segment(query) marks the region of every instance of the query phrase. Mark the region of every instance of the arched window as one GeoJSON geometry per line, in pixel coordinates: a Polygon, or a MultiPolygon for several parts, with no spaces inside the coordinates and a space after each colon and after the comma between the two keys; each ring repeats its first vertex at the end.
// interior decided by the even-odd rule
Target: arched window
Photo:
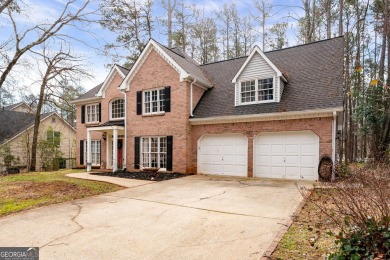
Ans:
{"type": "Polygon", "coordinates": [[[124,100],[122,99],[117,99],[111,102],[111,119],[120,119],[124,118],[124,100]]]}

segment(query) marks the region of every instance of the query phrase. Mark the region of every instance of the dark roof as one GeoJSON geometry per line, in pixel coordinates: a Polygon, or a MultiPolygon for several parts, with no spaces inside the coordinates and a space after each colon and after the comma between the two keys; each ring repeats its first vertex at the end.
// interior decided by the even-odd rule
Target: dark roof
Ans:
{"type": "MultiPolygon", "coordinates": [[[[17,102],[19,103],[12,104],[4,107],[5,110],[12,110],[17,107],[23,104],[25,104],[25,102],[17,102]]],[[[27,103],[26,105],[28,106],[27,103]]]]}
{"type": "MultiPolygon", "coordinates": [[[[12,138],[18,134],[26,130],[30,127],[34,125],[35,121],[35,113],[29,113],[19,112],[7,110],[0,110],[0,122],[2,122],[0,129],[0,144],[4,141],[12,138]]],[[[41,115],[41,120],[43,120],[54,112],[50,112],[41,115]]]]}
{"type": "Polygon", "coordinates": [[[156,41],[156,42],[166,53],[168,55],[184,70],[191,75],[194,76],[198,79],[211,86],[212,85],[211,83],[205,74],[205,73],[200,67],[198,63],[188,55],[181,49],[180,48],[176,48],[170,49],[161,44],[156,41]]]}
{"type": "Polygon", "coordinates": [[[74,100],[79,100],[91,98],[95,97],[98,92],[102,86],[103,84],[104,83],[100,83],[100,84],[96,86],[82,95],[80,96],[76,99],[74,100]]]}
{"type": "Polygon", "coordinates": [[[108,121],[102,124],[96,126],[92,126],[95,127],[110,126],[124,126],[125,124],[124,120],[117,120],[113,121],[108,121]]]}
{"type": "MultiPolygon", "coordinates": [[[[98,93],[104,82],[101,83],[93,88],[82,95],[80,96],[76,99],[74,100],[79,100],[91,98],[95,97],[97,93],[98,93]]],[[[126,76],[129,72],[130,70],[122,66],[116,64],[116,65],[122,73],[126,76]]]]}
{"type": "Polygon", "coordinates": [[[200,67],[206,72],[214,87],[206,91],[194,112],[194,118],[204,118],[208,117],[242,115],[309,110],[332,108],[342,106],[343,69],[343,37],[340,37],[331,39],[264,53],[286,77],[288,82],[285,86],[280,102],[237,106],[236,107],[234,102],[235,96],[235,86],[231,81],[244,63],[247,57],[240,58],[224,61],[203,65],[200,67]]]}

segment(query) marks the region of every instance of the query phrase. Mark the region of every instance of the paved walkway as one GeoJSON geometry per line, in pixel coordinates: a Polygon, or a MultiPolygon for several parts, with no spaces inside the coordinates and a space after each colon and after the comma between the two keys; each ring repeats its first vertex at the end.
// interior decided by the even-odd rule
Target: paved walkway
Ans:
{"type": "Polygon", "coordinates": [[[73,173],[65,175],[69,177],[76,178],[90,180],[105,182],[106,182],[129,188],[140,186],[148,184],[155,183],[154,181],[139,180],[115,177],[105,176],[94,175],[87,172],[83,172],[79,173],[73,173]]]}

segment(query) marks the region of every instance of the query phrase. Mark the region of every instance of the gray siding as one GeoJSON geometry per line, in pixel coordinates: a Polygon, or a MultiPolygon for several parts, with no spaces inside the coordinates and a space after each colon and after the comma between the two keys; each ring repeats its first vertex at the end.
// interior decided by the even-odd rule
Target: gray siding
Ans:
{"type": "Polygon", "coordinates": [[[240,104],[240,81],[244,81],[257,79],[275,77],[275,81],[274,83],[275,87],[274,92],[276,102],[280,102],[282,91],[279,84],[283,81],[278,77],[276,72],[268,63],[265,59],[263,59],[259,53],[255,53],[252,58],[244,69],[241,73],[237,80],[235,84],[235,104],[236,106],[240,104]]]}

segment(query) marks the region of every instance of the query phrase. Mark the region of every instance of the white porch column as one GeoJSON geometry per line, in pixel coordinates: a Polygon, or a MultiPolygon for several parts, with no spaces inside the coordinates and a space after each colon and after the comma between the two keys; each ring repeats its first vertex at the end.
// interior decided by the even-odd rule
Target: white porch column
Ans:
{"type": "Polygon", "coordinates": [[[90,172],[91,170],[92,163],[91,161],[92,157],[91,144],[91,134],[90,130],[87,130],[87,172],[90,172]]]}
{"type": "Polygon", "coordinates": [[[113,130],[113,168],[113,172],[117,171],[117,167],[118,159],[117,161],[118,154],[118,150],[117,146],[118,142],[118,131],[115,127],[113,130]]]}
{"type": "Polygon", "coordinates": [[[106,169],[110,169],[112,164],[111,159],[111,135],[108,131],[107,133],[106,140],[106,169]]]}

